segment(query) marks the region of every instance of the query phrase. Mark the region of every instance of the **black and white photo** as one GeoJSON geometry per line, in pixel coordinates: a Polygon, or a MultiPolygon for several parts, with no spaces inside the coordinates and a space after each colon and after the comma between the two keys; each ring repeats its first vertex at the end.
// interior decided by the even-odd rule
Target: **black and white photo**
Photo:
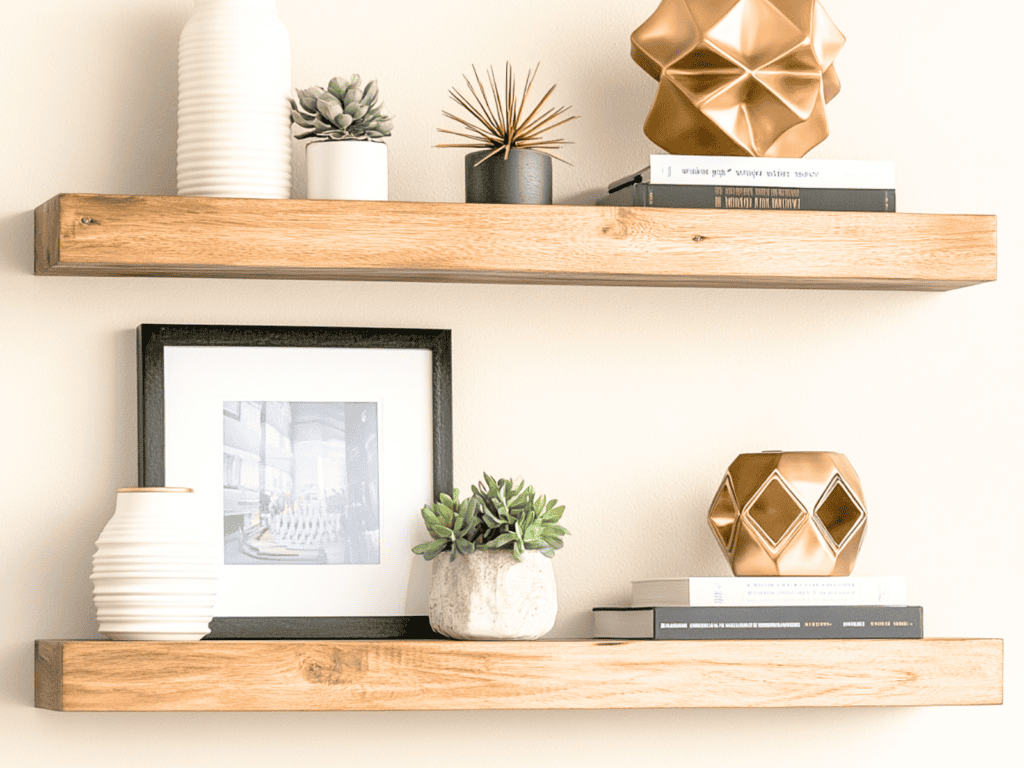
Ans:
{"type": "Polygon", "coordinates": [[[380,560],[377,403],[249,401],[224,402],[224,562],[230,564],[378,564],[380,560]]]}

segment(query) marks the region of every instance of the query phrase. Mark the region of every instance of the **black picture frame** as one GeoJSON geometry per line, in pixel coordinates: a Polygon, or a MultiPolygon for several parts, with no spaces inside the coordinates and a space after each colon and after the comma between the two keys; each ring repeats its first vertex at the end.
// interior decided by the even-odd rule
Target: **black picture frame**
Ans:
{"type": "MultiPolygon", "coordinates": [[[[165,486],[165,432],[164,351],[169,347],[289,347],[426,350],[431,353],[431,383],[433,472],[433,495],[453,492],[452,393],[451,331],[447,329],[419,329],[183,324],[142,324],[137,328],[138,380],[138,476],[140,488],[165,486]]],[[[251,617],[214,617],[208,639],[323,639],[436,638],[426,616],[360,616],[302,617],[255,616],[251,617]]]]}

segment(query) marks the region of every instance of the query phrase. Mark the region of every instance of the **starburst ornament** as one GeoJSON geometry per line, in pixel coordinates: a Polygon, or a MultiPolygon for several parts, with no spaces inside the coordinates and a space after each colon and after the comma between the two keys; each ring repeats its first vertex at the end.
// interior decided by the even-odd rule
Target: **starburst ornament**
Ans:
{"type": "Polygon", "coordinates": [[[846,40],[817,0],[663,0],[652,16],[631,34],[632,58],[660,84],[643,130],[653,142],[672,154],[730,155],[799,158],[829,135],[824,105],[839,92],[840,84],[832,63],[846,40]]]}

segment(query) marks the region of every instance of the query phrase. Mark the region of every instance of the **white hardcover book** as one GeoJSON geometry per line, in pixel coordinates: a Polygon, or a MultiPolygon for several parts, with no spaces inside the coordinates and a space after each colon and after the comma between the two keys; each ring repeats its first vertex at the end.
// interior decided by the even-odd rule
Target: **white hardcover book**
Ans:
{"type": "Polygon", "coordinates": [[[906,585],[904,577],[729,577],[696,577],[632,581],[632,607],[806,605],[832,606],[855,605],[906,605],[906,585]]]}
{"type": "Polygon", "coordinates": [[[650,184],[697,185],[835,189],[872,189],[895,190],[895,167],[892,161],[826,160],[820,159],[677,155],[655,154],[650,157],[650,184]]]}

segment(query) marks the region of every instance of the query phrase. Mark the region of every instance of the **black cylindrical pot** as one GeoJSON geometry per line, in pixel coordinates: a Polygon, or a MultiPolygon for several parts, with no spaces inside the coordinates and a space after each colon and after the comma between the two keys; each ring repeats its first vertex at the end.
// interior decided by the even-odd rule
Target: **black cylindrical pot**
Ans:
{"type": "Polygon", "coordinates": [[[465,175],[466,203],[473,203],[552,204],[552,157],[535,151],[512,148],[506,160],[504,151],[499,151],[482,163],[475,165],[492,150],[484,150],[468,154],[465,159],[465,175]]]}

